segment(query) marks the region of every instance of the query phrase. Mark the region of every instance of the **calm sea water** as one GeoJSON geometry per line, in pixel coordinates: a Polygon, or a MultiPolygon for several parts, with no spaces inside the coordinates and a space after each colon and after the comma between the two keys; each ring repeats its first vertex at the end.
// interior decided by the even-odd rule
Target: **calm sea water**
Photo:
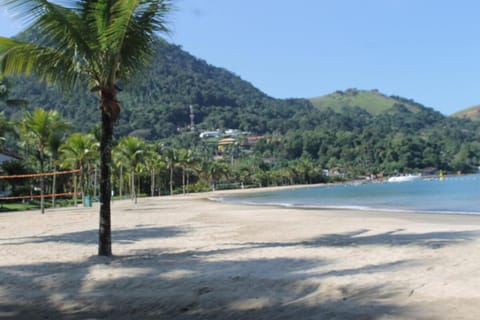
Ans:
{"type": "Polygon", "coordinates": [[[363,184],[350,184],[323,186],[268,192],[262,192],[231,196],[217,200],[228,202],[243,203],[262,205],[276,205],[307,208],[346,208],[362,210],[376,210],[442,213],[475,214],[480,214],[480,175],[459,176],[447,177],[443,180],[435,179],[428,180],[424,179],[408,182],[391,183],[387,182],[375,182],[363,184]]]}

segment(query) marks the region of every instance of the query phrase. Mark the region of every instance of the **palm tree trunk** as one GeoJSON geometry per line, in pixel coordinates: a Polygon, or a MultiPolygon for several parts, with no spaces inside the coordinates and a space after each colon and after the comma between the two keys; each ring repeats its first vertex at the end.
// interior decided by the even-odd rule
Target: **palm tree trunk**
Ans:
{"type": "Polygon", "coordinates": [[[94,199],[97,199],[97,188],[98,176],[97,167],[95,164],[94,169],[94,184],[93,193],[94,199]]]}
{"type": "MultiPolygon", "coordinates": [[[[137,178],[137,187],[136,191],[137,191],[138,191],[139,194],[140,192],[140,177],[141,179],[140,174],[137,178]]],[[[135,191],[135,202],[133,203],[137,204],[137,192],[136,193],[135,191]]]]}
{"type": "Polygon", "coordinates": [[[77,173],[74,173],[73,176],[74,192],[73,199],[75,208],[76,206],[77,208],[77,173]]]}
{"type": "MultiPolygon", "coordinates": [[[[102,107],[102,133],[100,147],[100,215],[99,238],[99,242],[98,255],[103,256],[112,256],[111,241],[111,210],[110,206],[111,196],[111,183],[110,179],[112,158],[112,144],[113,128],[114,122],[110,115],[102,107]]],[[[111,103],[111,101],[106,101],[102,101],[102,105],[106,103],[111,103]]]]}
{"type": "Polygon", "coordinates": [[[171,165],[170,170],[170,195],[173,195],[173,168],[171,165]]]}
{"type": "Polygon", "coordinates": [[[44,192],[44,176],[41,176],[40,179],[40,205],[41,213],[44,214],[45,212],[44,192]]]}
{"type": "Polygon", "coordinates": [[[160,196],[161,195],[162,181],[160,170],[159,171],[157,177],[156,181],[157,179],[156,185],[157,183],[158,196],[160,196]]]}
{"type": "MultiPolygon", "coordinates": [[[[40,176],[40,205],[41,213],[44,214],[45,212],[44,193],[45,184],[44,181],[44,175],[40,176]]],[[[43,150],[42,153],[40,155],[40,171],[43,175],[44,168],[43,152],[43,150]]]]}
{"type": "MultiPolygon", "coordinates": [[[[52,208],[55,208],[55,202],[56,186],[56,174],[55,174],[53,175],[52,179],[53,177],[52,188],[52,208]]],[[[54,165],[53,169],[54,167],[54,174],[55,172],[56,170],[56,168],[54,165]]]]}
{"type": "Polygon", "coordinates": [[[151,176],[150,187],[151,197],[154,197],[155,181],[155,171],[156,170],[152,169],[150,175],[151,176]]]}
{"type": "Polygon", "coordinates": [[[121,200],[123,193],[123,167],[121,164],[120,169],[119,186],[119,196],[121,200]]]}
{"type": "Polygon", "coordinates": [[[131,189],[132,199],[136,205],[137,202],[137,196],[135,182],[135,175],[134,171],[132,171],[131,176],[131,189]]]}
{"type": "Polygon", "coordinates": [[[185,195],[186,191],[185,187],[186,185],[186,179],[185,170],[185,166],[182,166],[182,187],[183,195],[185,195]]]}

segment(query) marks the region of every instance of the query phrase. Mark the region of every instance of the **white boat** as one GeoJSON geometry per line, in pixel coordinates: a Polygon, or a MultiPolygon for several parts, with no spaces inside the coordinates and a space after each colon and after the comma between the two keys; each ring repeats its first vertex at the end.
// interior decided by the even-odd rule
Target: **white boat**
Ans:
{"type": "Polygon", "coordinates": [[[416,175],[408,174],[410,175],[397,176],[391,177],[386,181],[391,182],[405,182],[417,180],[421,178],[421,175],[416,175]]]}

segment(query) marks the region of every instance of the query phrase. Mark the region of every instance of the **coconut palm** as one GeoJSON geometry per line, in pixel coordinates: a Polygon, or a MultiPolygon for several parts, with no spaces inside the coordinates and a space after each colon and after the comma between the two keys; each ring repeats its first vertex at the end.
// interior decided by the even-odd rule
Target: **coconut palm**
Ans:
{"type": "Polygon", "coordinates": [[[120,113],[120,104],[117,98],[118,81],[127,79],[130,74],[146,64],[153,52],[152,48],[156,37],[156,32],[167,32],[165,18],[170,6],[170,0],[152,0],[112,1],[108,0],[78,1],[63,1],[64,7],[58,3],[44,0],[3,0],[8,9],[18,12],[21,17],[32,23],[28,31],[35,31],[39,36],[36,44],[22,42],[12,39],[0,37],[0,72],[7,74],[35,74],[39,79],[61,84],[66,88],[86,78],[89,82],[93,91],[99,94],[100,102],[102,135],[100,145],[101,170],[100,185],[100,202],[99,255],[111,255],[111,212],[110,208],[111,188],[110,176],[112,159],[111,155],[114,124],[120,113]]]}
{"type": "MultiPolygon", "coordinates": [[[[118,195],[121,199],[123,195],[123,190],[124,184],[123,180],[124,176],[124,165],[123,160],[118,153],[118,152],[114,147],[113,152],[113,168],[115,173],[118,173],[118,195]]],[[[113,179],[116,180],[116,179],[117,178],[113,179]]],[[[113,192],[113,187],[112,190],[113,192]]]]}
{"type": "Polygon", "coordinates": [[[204,171],[213,191],[215,191],[216,185],[218,181],[219,180],[223,177],[228,177],[229,173],[229,167],[227,163],[225,162],[219,161],[215,161],[215,160],[205,164],[207,168],[204,168],[204,171]]]}
{"type": "Polygon", "coordinates": [[[169,179],[170,195],[173,195],[173,177],[174,171],[178,164],[178,151],[172,148],[168,148],[163,150],[162,155],[170,174],[169,175],[169,179]]]}
{"type": "Polygon", "coordinates": [[[146,145],[144,140],[140,138],[133,136],[128,136],[120,139],[118,144],[115,148],[114,152],[120,161],[122,161],[126,167],[130,177],[130,184],[131,196],[135,203],[137,202],[137,194],[135,190],[135,174],[140,168],[139,163],[141,165],[142,157],[146,151],[146,145]]]}
{"type": "MultiPolygon", "coordinates": [[[[85,187],[86,175],[95,165],[96,160],[98,159],[99,143],[96,139],[93,134],[74,133],[68,137],[64,143],[60,146],[59,150],[61,155],[60,158],[60,162],[61,166],[73,169],[79,169],[80,184],[82,199],[82,203],[85,192],[85,187]]],[[[76,175],[74,175],[74,203],[77,204],[77,198],[76,200],[77,190],[76,175]]]]}
{"type": "MultiPolygon", "coordinates": [[[[59,158],[59,149],[65,138],[65,133],[60,130],[56,130],[56,132],[52,134],[49,140],[48,145],[49,143],[51,166],[54,172],[57,170],[57,166],[59,158]]],[[[55,208],[56,192],[56,175],[53,175],[52,180],[52,207],[55,208]]]]}
{"type": "MultiPolygon", "coordinates": [[[[21,135],[25,142],[30,145],[30,150],[33,151],[35,156],[39,162],[39,173],[45,173],[45,168],[47,152],[51,151],[52,143],[57,143],[58,137],[63,135],[65,130],[68,128],[68,124],[60,118],[58,112],[53,110],[49,111],[40,108],[36,108],[33,112],[26,112],[20,124],[21,135]]],[[[40,193],[40,204],[41,212],[45,213],[44,197],[45,187],[44,176],[40,176],[40,185],[39,189],[40,193]]]]}
{"type": "Polygon", "coordinates": [[[178,150],[177,156],[178,164],[182,169],[182,190],[184,195],[186,192],[186,188],[188,188],[189,172],[189,168],[193,166],[194,160],[194,156],[192,150],[183,148],[178,150]]]}
{"type": "Polygon", "coordinates": [[[155,182],[156,173],[160,171],[163,166],[165,165],[163,160],[159,153],[154,149],[156,149],[154,145],[149,145],[144,158],[144,163],[145,169],[149,172],[150,176],[150,195],[152,198],[155,194],[155,182]]]}

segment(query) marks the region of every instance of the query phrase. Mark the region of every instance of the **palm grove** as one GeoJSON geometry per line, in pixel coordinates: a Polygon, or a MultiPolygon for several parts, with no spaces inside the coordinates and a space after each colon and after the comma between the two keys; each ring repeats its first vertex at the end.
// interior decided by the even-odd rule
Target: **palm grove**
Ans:
{"type": "MultiPolygon", "coordinates": [[[[22,1],[18,9],[35,16],[35,21],[22,39],[34,41],[37,46],[5,38],[0,38],[1,66],[6,75],[31,73],[41,80],[59,83],[59,89],[47,87],[25,78],[15,78],[10,82],[3,80],[0,105],[5,115],[0,120],[2,137],[12,135],[3,142],[12,149],[21,150],[23,161],[4,164],[4,173],[39,172],[68,169],[81,169],[70,178],[60,177],[43,182],[43,190],[67,191],[71,190],[84,196],[95,196],[100,192],[101,214],[99,255],[111,255],[110,229],[109,224],[111,190],[117,196],[129,195],[135,202],[138,195],[156,195],[209,190],[220,187],[259,186],[322,182],[334,179],[352,179],[364,176],[420,171],[474,172],[478,167],[480,155],[480,132],[478,123],[463,119],[448,118],[415,102],[398,97],[386,97],[393,105],[383,112],[372,113],[354,105],[319,109],[306,99],[273,99],[231,73],[191,57],[176,46],[170,45],[154,36],[154,31],[165,31],[164,16],[169,9],[166,1],[126,2],[78,2],[78,7],[66,8],[46,2],[22,1]],[[235,137],[233,143],[219,150],[218,139],[199,139],[200,130],[237,128],[246,133],[235,137]],[[35,118],[47,127],[38,135],[26,134],[28,121],[35,118]],[[16,96],[30,101],[27,114],[12,108],[16,96]],[[188,104],[195,106],[195,132],[189,129],[188,104]],[[143,65],[149,55],[154,55],[154,63],[139,74],[132,73],[143,65]],[[96,112],[92,111],[96,104],[101,106],[100,125],[93,125],[96,112]],[[35,108],[49,102],[58,113],[35,108]],[[123,104],[122,114],[116,97],[121,86],[124,90],[120,94],[123,104]],[[254,144],[248,142],[248,135],[260,137],[254,144]],[[10,128],[16,118],[22,125],[10,128]],[[38,152],[32,145],[42,145],[42,152],[38,152]],[[89,90],[99,94],[97,101],[89,90]],[[118,129],[113,133],[114,122],[118,129]]],[[[358,90],[339,92],[343,97],[358,95],[358,90]]],[[[19,187],[14,192],[26,192],[19,187]]]]}

